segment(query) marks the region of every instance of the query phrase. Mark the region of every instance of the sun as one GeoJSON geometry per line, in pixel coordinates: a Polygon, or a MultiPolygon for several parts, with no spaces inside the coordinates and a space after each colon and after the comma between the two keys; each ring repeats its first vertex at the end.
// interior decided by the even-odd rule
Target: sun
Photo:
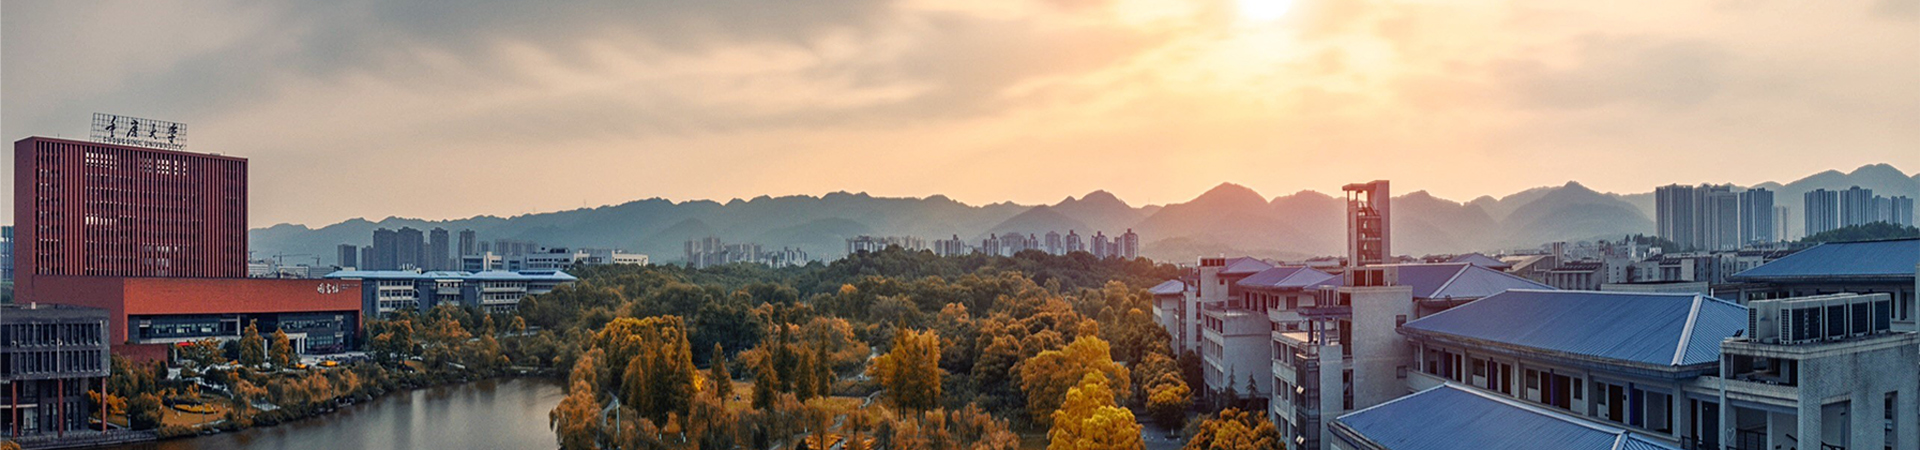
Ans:
{"type": "Polygon", "coordinates": [[[1287,13],[1294,0],[1237,0],[1238,10],[1241,16],[1245,19],[1253,21],[1266,22],[1277,20],[1287,13]]]}

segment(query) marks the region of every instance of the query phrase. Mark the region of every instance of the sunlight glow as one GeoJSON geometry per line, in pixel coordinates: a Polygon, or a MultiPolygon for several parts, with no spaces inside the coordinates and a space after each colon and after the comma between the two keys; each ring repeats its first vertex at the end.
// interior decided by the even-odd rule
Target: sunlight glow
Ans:
{"type": "Polygon", "coordinates": [[[1293,0],[1238,0],[1238,11],[1244,19],[1261,22],[1268,22],[1276,20],[1283,16],[1292,6],[1293,0]]]}

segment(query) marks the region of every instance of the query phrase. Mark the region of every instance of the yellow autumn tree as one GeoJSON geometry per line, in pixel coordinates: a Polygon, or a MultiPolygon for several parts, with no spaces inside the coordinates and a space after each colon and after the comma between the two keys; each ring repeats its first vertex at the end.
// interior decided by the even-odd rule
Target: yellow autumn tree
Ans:
{"type": "Polygon", "coordinates": [[[1052,413],[1052,428],[1049,432],[1049,450],[1142,450],[1145,446],[1141,436],[1141,427],[1136,421],[1131,411],[1117,406],[1114,399],[1114,391],[1109,387],[1107,377],[1102,372],[1094,371],[1085,374],[1077,385],[1066,393],[1058,409],[1052,413]]]}
{"type": "Polygon", "coordinates": [[[1029,415],[1043,424],[1047,424],[1068,390],[1074,387],[1088,373],[1102,373],[1113,391],[1128,392],[1131,385],[1128,370],[1111,359],[1109,344],[1097,336],[1083,335],[1076,338],[1062,349],[1044,351],[1023,362],[1020,367],[1020,387],[1027,397],[1029,415]]]}
{"type": "Polygon", "coordinates": [[[931,331],[902,330],[896,333],[892,348],[888,353],[876,359],[870,370],[870,375],[879,380],[888,397],[896,406],[921,410],[931,409],[937,406],[941,391],[942,370],[938,366],[940,355],[940,343],[938,335],[931,331]]]}
{"type": "Polygon", "coordinates": [[[1146,409],[1158,424],[1169,430],[1177,430],[1183,427],[1187,412],[1193,402],[1190,389],[1177,373],[1165,373],[1149,388],[1146,409]]]}
{"type": "Polygon", "coordinates": [[[1201,423],[1198,432],[1184,445],[1183,450],[1284,450],[1286,446],[1274,425],[1266,417],[1264,413],[1253,413],[1230,408],[1201,423]]]}

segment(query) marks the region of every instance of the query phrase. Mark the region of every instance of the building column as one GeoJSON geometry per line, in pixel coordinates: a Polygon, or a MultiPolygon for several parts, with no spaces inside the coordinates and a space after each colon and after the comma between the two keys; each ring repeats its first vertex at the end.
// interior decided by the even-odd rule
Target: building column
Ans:
{"type": "Polygon", "coordinates": [[[1896,390],[1897,394],[1895,410],[1896,444],[1910,448],[1920,444],[1920,397],[1920,392],[1911,387],[1896,390]]]}
{"type": "Polygon", "coordinates": [[[1794,448],[1813,449],[1819,449],[1822,438],[1824,419],[1823,415],[1824,405],[1818,403],[1819,399],[1809,399],[1814,403],[1809,405],[1805,399],[1798,407],[1797,428],[1793,434],[1796,443],[1794,448]]]}
{"type": "Polygon", "coordinates": [[[107,424],[108,414],[106,398],[108,394],[107,387],[107,377],[102,377],[100,380],[100,389],[103,400],[101,407],[101,418],[100,431],[103,433],[107,431],[107,424]]]}
{"type": "Polygon", "coordinates": [[[1319,433],[1322,450],[1333,448],[1334,436],[1329,432],[1331,422],[1343,413],[1343,394],[1345,387],[1342,382],[1342,375],[1345,370],[1341,344],[1320,346],[1318,355],[1320,366],[1318,375],[1319,379],[1320,403],[1319,433]]]}
{"type": "Polygon", "coordinates": [[[1688,407],[1688,395],[1681,384],[1677,382],[1669,386],[1673,391],[1669,398],[1669,415],[1673,435],[1676,439],[1689,435],[1693,427],[1692,419],[1694,411],[1688,407]]]}

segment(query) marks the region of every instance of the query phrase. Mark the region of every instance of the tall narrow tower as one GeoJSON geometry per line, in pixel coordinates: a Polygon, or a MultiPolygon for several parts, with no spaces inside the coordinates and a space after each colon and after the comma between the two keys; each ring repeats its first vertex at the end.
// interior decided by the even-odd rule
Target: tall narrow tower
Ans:
{"type": "Polygon", "coordinates": [[[1346,195],[1348,247],[1350,266],[1362,266],[1386,263],[1391,257],[1390,198],[1389,181],[1377,180],[1369,183],[1348,184],[1342,188],[1346,195]]]}

